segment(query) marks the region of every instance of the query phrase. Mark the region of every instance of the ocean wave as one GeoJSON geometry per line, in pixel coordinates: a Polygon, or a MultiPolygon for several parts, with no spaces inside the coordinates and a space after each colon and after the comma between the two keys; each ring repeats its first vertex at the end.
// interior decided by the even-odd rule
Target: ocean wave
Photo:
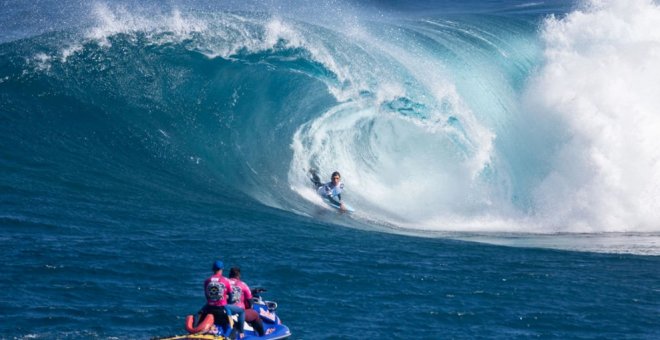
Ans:
{"type": "Polygon", "coordinates": [[[336,169],[342,172],[348,189],[346,197],[360,212],[354,216],[364,222],[415,230],[555,233],[560,232],[657,231],[657,197],[660,192],[660,171],[654,133],[660,130],[656,117],[658,67],[654,62],[660,39],[652,27],[659,15],[655,3],[641,0],[630,3],[619,1],[591,2],[566,14],[544,18],[523,13],[437,14],[423,17],[372,16],[345,18],[332,24],[304,16],[295,19],[273,12],[136,9],[102,4],[92,7],[89,23],[73,31],[56,32],[2,44],[0,84],[5,121],[3,143],[13,150],[10,158],[22,163],[27,153],[44,160],[58,159],[52,170],[65,172],[69,186],[78,178],[92,189],[120,187],[127,183],[174,197],[182,195],[196,199],[216,195],[230,201],[234,195],[245,195],[264,204],[300,214],[312,215],[318,204],[305,171],[317,167],[324,177],[336,169]],[[47,143],[24,144],[24,140],[46,139],[47,143]]]}

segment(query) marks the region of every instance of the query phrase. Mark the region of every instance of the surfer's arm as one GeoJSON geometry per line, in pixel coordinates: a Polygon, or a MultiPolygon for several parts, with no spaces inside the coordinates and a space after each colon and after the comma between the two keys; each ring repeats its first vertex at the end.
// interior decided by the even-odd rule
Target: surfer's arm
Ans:
{"type": "Polygon", "coordinates": [[[341,196],[340,195],[334,196],[329,195],[328,198],[330,200],[333,202],[335,202],[335,204],[339,206],[340,210],[346,210],[346,208],[344,204],[341,200],[341,196]]]}

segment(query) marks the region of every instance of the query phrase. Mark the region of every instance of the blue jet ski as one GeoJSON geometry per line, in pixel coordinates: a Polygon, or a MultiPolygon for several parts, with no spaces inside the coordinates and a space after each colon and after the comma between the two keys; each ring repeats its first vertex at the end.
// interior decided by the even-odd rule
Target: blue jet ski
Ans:
{"type": "MultiPolygon", "coordinates": [[[[275,312],[278,306],[276,302],[272,301],[266,301],[261,298],[261,293],[267,291],[262,288],[256,288],[251,290],[253,296],[252,301],[252,307],[259,315],[263,323],[265,332],[264,336],[259,336],[257,332],[247,323],[244,324],[244,335],[243,340],[272,340],[285,339],[291,336],[291,332],[287,326],[283,325],[281,321],[275,312]]],[[[237,316],[233,316],[234,322],[237,321],[237,316]]]]}
{"type": "MultiPolygon", "coordinates": [[[[263,300],[260,294],[266,290],[262,288],[250,289],[253,295],[252,302],[252,307],[260,317],[264,328],[265,334],[261,337],[246,321],[244,324],[244,336],[241,340],[274,340],[285,339],[291,336],[289,328],[283,324],[275,312],[277,308],[277,302],[263,300]]],[[[189,315],[186,319],[186,329],[190,334],[166,337],[154,338],[151,340],[173,340],[196,339],[219,340],[239,339],[236,329],[232,326],[237,322],[237,315],[230,315],[227,320],[214,320],[213,315],[209,314],[204,320],[198,320],[197,326],[194,326],[194,315],[189,315]]]]}

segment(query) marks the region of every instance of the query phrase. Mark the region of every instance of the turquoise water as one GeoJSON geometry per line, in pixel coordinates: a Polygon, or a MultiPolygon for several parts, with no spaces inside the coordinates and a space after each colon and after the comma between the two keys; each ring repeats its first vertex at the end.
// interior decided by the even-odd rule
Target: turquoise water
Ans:
{"type": "Polygon", "coordinates": [[[184,333],[183,319],[204,304],[201,286],[216,258],[241,267],[246,283],[267,288],[266,298],[279,302],[279,314],[296,339],[339,338],[586,338],[651,339],[660,337],[660,251],[658,153],[658,63],[653,57],[660,43],[654,27],[660,9],[653,1],[609,1],[599,3],[498,1],[480,2],[325,2],[312,6],[298,2],[197,4],[73,3],[3,3],[0,31],[0,233],[3,263],[0,283],[1,338],[146,338],[184,333]],[[327,209],[309,186],[305,170],[315,166],[324,177],[341,170],[347,190],[344,198],[358,211],[343,216],[327,209]]]}

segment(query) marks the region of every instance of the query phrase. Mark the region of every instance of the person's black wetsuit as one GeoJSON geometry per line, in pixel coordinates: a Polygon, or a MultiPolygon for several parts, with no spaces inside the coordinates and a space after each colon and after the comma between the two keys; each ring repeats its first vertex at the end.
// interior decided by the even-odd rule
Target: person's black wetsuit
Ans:
{"type": "Polygon", "coordinates": [[[324,185],[321,181],[316,170],[314,169],[310,169],[309,172],[310,176],[310,180],[311,180],[313,184],[315,189],[317,189],[322,186],[324,185]]]}

